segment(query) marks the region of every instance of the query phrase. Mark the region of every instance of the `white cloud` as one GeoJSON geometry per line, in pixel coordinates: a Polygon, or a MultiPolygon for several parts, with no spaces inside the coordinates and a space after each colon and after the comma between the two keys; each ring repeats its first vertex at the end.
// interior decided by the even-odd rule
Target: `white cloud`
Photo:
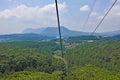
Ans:
{"type": "Polygon", "coordinates": [[[117,1],[120,2],[120,0],[117,1]]]}
{"type": "Polygon", "coordinates": [[[115,5],[117,6],[114,6],[109,15],[111,16],[109,17],[120,17],[120,5],[115,5]]]}
{"type": "Polygon", "coordinates": [[[90,9],[91,8],[87,5],[83,5],[85,6],[80,7],[80,11],[89,11],[90,9]]]}
{"type": "MultiPolygon", "coordinates": [[[[49,17],[55,15],[55,5],[53,4],[47,4],[49,5],[45,5],[44,7],[35,6],[37,7],[29,7],[25,5],[21,5],[16,7],[17,8],[7,9],[3,11],[0,11],[0,18],[7,18],[5,19],[13,17],[20,19],[34,19],[38,18],[49,17]]],[[[62,12],[60,11],[64,12],[66,8],[66,4],[64,2],[63,4],[59,4],[59,11],[62,12]]]]}
{"type": "MultiPolygon", "coordinates": [[[[116,4],[111,10],[108,15],[107,15],[105,19],[99,28],[98,31],[104,31],[102,32],[109,30],[110,31],[119,30],[120,28],[120,5],[118,4],[116,4]]],[[[106,13],[108,9],[107,9],[102,13],[94,12],[93,11],[91,15],[92,17],[90,18],[93,18],[97,26],[98,23],[103,17],[106,13]]],[[[110,7],[109,6],[109,8],[110,8],[110,7]]]]}
{"type": "MultiPolygon", "coordinates": [[[[108,14],[107,16],[108,20],[110,18],[120,18],[120,5],[115,5],[108,14]]],[[[93,12],[92,11],[91,16],[98,18],[96,19],[101,19],[106,13],[108,9],[102,14],[101,14],[97,12],[93,12]]]]}
{"type": "MultiPolygon", "coordinates": [[[[56,18],[55,4],[49,4],[47,5],[46,5],[42,7],[37,6],[35,7],[31,7],[24,5],[20,5],[14,8],[10,9],[6,9],[2,11],[0,11],[0,28],[5,30],[2,30],[7,32],[5,33],[9,33],[13,31],[14,29],[14,32],[20,32],[26,28],[38,28],[46,26],[56,26],[57,23],[56,18]],[[9,28],[11,29],[8,29],[9,28]]],[[[58,4],[59,8],[59,11],[61,15],[65,12],[66,12],[66,4],[64,3],[60,3],[58,4]]]]}
{"type": "Polygon", "coordinates": [[[97,16],[100,15],[96,12],[93,12],[92,11],[91,16],[97,16]]]}

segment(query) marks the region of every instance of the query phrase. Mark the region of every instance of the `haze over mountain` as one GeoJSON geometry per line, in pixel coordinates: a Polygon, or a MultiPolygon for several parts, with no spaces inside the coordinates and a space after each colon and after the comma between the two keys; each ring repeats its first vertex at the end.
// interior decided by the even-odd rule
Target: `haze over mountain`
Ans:
{"type": "Polygon", "coordinates": [[[14,34],[4,35],[0,35],[0,42],[7,42],[20,41],[45,41],[49,40],[54,39],[54,37],[46,36],[38,34],[28,33],[30,34],[14,34]]]}
{"type": "Polygon", "coordinates": [[[23,33],[32,33],[39,34],[47,28],[42,28],[36,29],[28,28],[24,30],[23,33]]]}
{"type": "MultiPolygon", "coordinates": [[[[22,32],[25,33],[32,33],[39,34],[47,36],[58,37],[59,36],[58,32],[58,28],[56,27],[46,27],[46,28],[32,29],[32,28],[30,29],[26,29],[22,32]]],[[[91,33],[77,31],[70,30],[65,27],[64,28],[62,25],[61,30],[62,37],[66,37],[75,36],[88,35],[91,33]]]]}
{"type": "MultiPolygon", "coordinates": [[[[56,37],[58,36],[58,28],[56,27],[46,27],[46,28],[32,29],[33,28],[26,29],[22,32],[25,33],[32,33],[39,34],[47,36],[51,36],[56,37]]],[[[89,35],[92,33],[90,32],[89,32],[75,31],[71,30],[63,26],[61,28],[62,37],[67,37],[74,36],[78,36],[89,35]]],[[[96,33],[93,35],[106,36],[111,36],[120,35],[120,30],[116,30],[118,31],[106,32],[100,33],[96,33]]]]}
{"type": "Polygon", "coordinates": [[[120,30],[115,31],[110,32],[98,33],[102,36],[111,36],[120,35],[120,30]]]}
{"type": "MultiPolygon", "coordinates": [[[[47,28],[31,29],[33,28],[26,29],[20,34],[14,34],[4,35],[0,35],[0,42],[4,42],[19,41],[41,41],[45,40],[43,41],[54,39],[59,37],[58,31],[59,32],[57,27],[45,27],[47,28]]],[[[70,30],[65,27],[64,28],[62,25],[61,30],[62,37],[66,38],[67,37],[84,36],[88,36],[92,33],[88,32],[83,32],[70,30]]],[[[115,39],[119,39],[120,37],[120,31],[114,31],[112,32],[98,33],[93,34],[96,36],[107,36],[115,39]]]]}

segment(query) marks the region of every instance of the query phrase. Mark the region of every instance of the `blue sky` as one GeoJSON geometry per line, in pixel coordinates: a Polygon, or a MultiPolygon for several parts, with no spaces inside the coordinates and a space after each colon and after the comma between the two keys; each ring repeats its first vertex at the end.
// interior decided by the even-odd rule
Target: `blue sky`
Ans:
{"type": "MultiPolygon", "coordinates": [[[[1,0],[0,3],[0,34],[19,33],[20,33],[25,29],[29,28],[33,28],[37,29],[38,28],[51,26],[56,27],[57,25],[55,10],[54,0],[1,0]]],[[[62,25],[72,30],[83,31],[83,26],[87,17],[88,14],[91,9],[91,6],[94,0],[58,0],[60,15],[61,25],[62,25]]],[[[106,12],[109,7],[110,7],[114,0],[97,0],[92,13],[91,14],[88,23],[84,29],[84,31],[88,32],[92,32],[98,23],[106,12]]],[[[107,32],[111,31],[120,30],[120,0],[118,0],[116,4],[104,21],[100,27],[101,28],[98,28],[97,32],[107,32]]]]}

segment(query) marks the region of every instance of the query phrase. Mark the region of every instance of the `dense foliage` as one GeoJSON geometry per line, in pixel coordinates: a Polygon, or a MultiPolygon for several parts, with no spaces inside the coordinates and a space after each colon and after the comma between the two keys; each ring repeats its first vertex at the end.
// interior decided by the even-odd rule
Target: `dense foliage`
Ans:
{"type": "MultiPolygon", "coordinates": [[[[120,74],[114,74],[109,71],[108,71],[104,69],[99,68],[91,65],[85,65],[87,66],[80,67],[76,67],[72,68],[74,69],[74,71],[70,73],[66,76],[65,75],[64,80],[120,80],[120,74]]],[[[60,71],[56,71],[50,74],[49,73],[41,72],[33,72],[27,71],[24,71],[20,72],[16,72],[12,74],[11,74],[8,76],[0,79],[1,80],[61,80],[62,72],[60,71]]]]}
{"type": "Polygon", "coordinates": [[[104,41],[97,41],[90,43],[85,43],[78,46],[72,49],[68,49],[66,53],[66,58],[68,62],[71,65],[69,66],[74,65],[83,66],[87,64],[91,64],[96,66],[102,68],[112,71],[120,71],[120,63],[119,65],[120,61],[120,41],[118,40],[106,40],[104,41]]]}
{"type": "Polygon", "coordinates": [[[84,41],[84,42],[90,40],[107,40],[112,39],[112,37],[108,37],[98,36],[77,36],[75,37],[70,37],[66,38],[67,42],[66,40],[67,43],[71,43],[75,42],[80,43],[84,41]]]}
{"type": "Polygon", "coordinates": [[[62,73],[59,71],[54,72],[51,74],[43,72],[33,72],[27,71],[23,71],[21,72],[16,72],[10,75],[6,78],[1,78],[0,80],[61,80],[60,76],[58,76],[62,73]]]}
{"type": "Polygon", "coordinates": [[[20,41],[35,41],[33,42],[38,41],[45,41],[50,40],[55,38],[56,37],[47,36],[38,34],[28,33],[26,34],[14,34],[4,35],[0,35],[0,42],[7,42],[20,41]]]}
{"type": "Polygon", "coordinates": [[[87,66],[80,67],[78,68],[74,67],[72,72],[70,73],[69,74],[69,75],[65,77],[65,80],[120,80],[120,74],[119,73],[115,74],[111,73],[112,72],[105,70],[107,69],[102,69],[98,67],[96,67],[92,65],[85,65],[87,66]]]}
{"type": "MultiPolygon", "coordinates": [[[[84,43],[78,43],[80,44],[74,47],[75,48],[70,48],[66,49],[65,54],[65,58],[62,58],[59,49],[60,49],[59,44],[55,44],[58,43],[53,41],[45,42],[14,42],[4,43],[0,43],[0,80],[62,80],[60,79],[65,80],[120,80],[120,40],[94,40],[93,42],[85,41],[82,42],[84,43]]],[[[64,47],[66,45],[65,41],[64,43],[64,47]]],[[[74,44],[74,39],[72,41],[74,44]]]]}
{"type": "Polygon", "coordinates": [[[61,60],[53,57],[52,54],[47,53],[48,52],[49,52],[49,50],[50,49],[54,51],[54,48],[52,46],[50,47],[48,46],[51,45],[52,44],[46,43],[46,48],[44,42],[40,44],[41,43],[36,44],[38,43],[31,43],[33,42],[29,43],[30,42],[26,43],[20,43],[16,44],[16,42],[14,43],[2,43],[0,46],[0,72],[3,73],[15,72],[20,71],[26,70],[29,71],[39,71],[51,73],[56,70],[62,70],[63,67],[64,69],[64,62],[61,60]],[[45,52],[44,54],[44,51],[42,51],[45,50],[46,54],[45,52]],[[48,49],[48,47],[50,48],[48,49]],[[42,49],[43,49],[43,50],[40,50],[42,49]]]}

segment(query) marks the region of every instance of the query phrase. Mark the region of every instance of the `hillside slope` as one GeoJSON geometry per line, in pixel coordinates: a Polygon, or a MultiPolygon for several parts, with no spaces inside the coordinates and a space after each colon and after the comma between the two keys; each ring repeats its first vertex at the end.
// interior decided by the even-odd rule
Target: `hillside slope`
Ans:
{"type": "Polygon", "coordinates": [[[66,53],[66,58],[68,59],[69,65],[75,65],[82,66],[87,64],[91,64],[96,66],[102,68],[112,71],[116,71],[119,72],[120,70],[120,63],[119,65],[120,61],[120,40],[101,40],[103,41],[98,41],[90,43],[88,43],[80,44],[79,46],[72,49],[68,49],[66,53]]]}

